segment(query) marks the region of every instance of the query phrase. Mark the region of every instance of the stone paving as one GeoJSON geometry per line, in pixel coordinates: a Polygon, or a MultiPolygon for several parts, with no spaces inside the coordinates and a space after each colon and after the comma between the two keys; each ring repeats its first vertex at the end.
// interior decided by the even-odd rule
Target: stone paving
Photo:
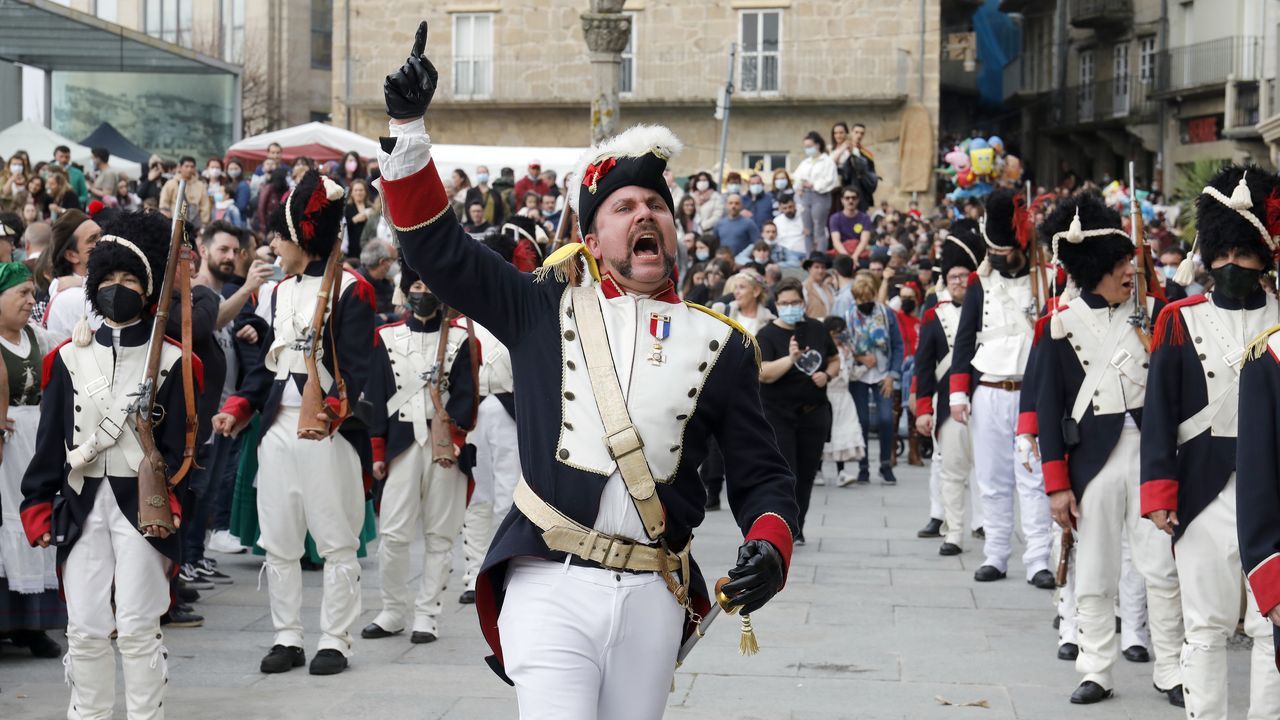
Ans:
{"type": "MultiPolygon", "coordinates": [[[[1022,719],[1087,718],[1091,720],[1181,718],[1183,714],[1151,689],[1150,666],[1118,662],[1116,698],[1093,707],[1071,706],[1067,699],[1078,680],[1071,663],[1057,661],[1051,594],[1025,584],[1017,547],[1007,580],[986,585],[973,582],[971,573],[981,563],[980,542],[968,537],[961,557],[939,557],[938,542],[914,537],[927,514],[927,469],[903,467],[898,486],[817,487],[806,528],[809,545],[796,549],[787,589],[753,618],[762,649],[755,657],[738,656],[736,619],[721,617],[677,675],[666,717],[672,720],[819,720],[1022,719]]],[[[376,641],[358,640],[351,669],[336,678],[313,677],[300,670],[276,676],[261,675],[256,668],[272,637],[266,594],[255,590],[260,559],[247,555],[215,557],[235,582],[205,593],[196,610],[206,617],[204,628],[167,630],[172,682],[165,706],[170,718],[189,720],[323,719],[474,720],[517,717],[513,691],[490,673],[482,658],[487,653],[470,606],[458,605],[460,553],[436,644],[414,646],[404,635],[376,641]]],[[[0,718],[30,720],[65,717],[68,694],[58,660],[35,660],[8,644],[0,647],[0,718]]],[[[694,544],[705,572],[714,578],[729,568],[741,538],[727,510],[710,513],[694,544]]],[[[318,634],[320,573],[305,573],[304,617],[310,658],[318,634]]],[[[1247,693],[1247,652],[1230,652],[1233,717],[1243,717],[1247,693]]],[[[378,610],[377,562],[364,558],[362,626],[378,610]]],[[[123,692],[118,695],[117,717],[123,718],[123,692]]]]}

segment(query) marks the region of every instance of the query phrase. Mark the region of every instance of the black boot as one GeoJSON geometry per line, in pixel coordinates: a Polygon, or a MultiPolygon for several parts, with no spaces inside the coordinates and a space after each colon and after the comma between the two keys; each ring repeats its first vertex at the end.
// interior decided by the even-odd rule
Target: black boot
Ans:
{"type": "Polygon", "coordinates": [[[880,467],[880,474],[882,478],[882,483],[885,485],[896,485],[897,481],[892,469],[892,466],[888,464],[882,464],[880,467]]]}
{"type": "Polygon", "coordinates": [[[1057,654],[1057,659],[1065,661],[1074,661],[1078,658],[1079,650],[1078,645],[1074,643],[1064,643],[1058,647],[1057,654]]]}
{"type": "Polygon", "coordinates": [[[299,647],[294,647],[277,644],[273,646],[269,652],[260,663],[260,671],[267,674],[282,673],[305,664],[305,655],[303,649],[299,647]]]}
{"type": "Polygon", "coordinates": [[[1070,702],[1074,704],[1093,704],[1111,697],[1113,691],[1105,689],[1097,683],[1092,681],[1085,681],[1074,691],[1070,698],[1070,702]]]}
{"type": "Polygon", "coordinates": [[[941,532],[943,521],[936,518],[930,518],[926,526],[917,532],[917,538],[936,538],[941,537],[941,532]]]}
{"type": "Polygon", "coordinates": [[[334,675],[340,673],[348,667],[348,660],[342,653],[334,649],[320,649],[311,662],[309,669],[310,675],[334,675]]]}

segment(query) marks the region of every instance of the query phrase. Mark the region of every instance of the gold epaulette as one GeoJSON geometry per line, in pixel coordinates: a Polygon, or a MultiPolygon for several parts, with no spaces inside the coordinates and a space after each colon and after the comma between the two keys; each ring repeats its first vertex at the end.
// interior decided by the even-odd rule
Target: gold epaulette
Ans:
{"type": "Polygon", "coordinates": [[[757,341],[753,334],[748,331],[739,323],[731,318],[712,309],[689,301],[685,301],[686,306],[704,313],[723,322],[740,333],[743,337],[744,346],[753,348],[755,360],[758,368],[762,362],[761,351],[757,341]]]}
{"type": "Polygon", "coordinates": [[[578,261],[580,257],[585,259],[588,270],[594,280],[599,281],[600,275],[596,261],[583,243],[569,243],[552,252],[534,272],[535,282],[544,282],[549,275],[553,275],[557,281],[568,283],[576,287],[581,269],[578,261]]]}
{"type": "Polygon", "coordinates": [[[1253,339],[1247,347],[1242,363],[1260,358],[1265,353],[1271,337],[1275,333],[1280,330],[1280,323],[1265,330],[1253,339]]]}

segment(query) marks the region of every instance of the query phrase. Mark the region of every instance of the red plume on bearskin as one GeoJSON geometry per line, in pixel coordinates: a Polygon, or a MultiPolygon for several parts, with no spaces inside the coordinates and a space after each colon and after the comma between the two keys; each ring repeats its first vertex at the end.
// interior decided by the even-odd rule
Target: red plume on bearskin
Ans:
{"type": "Polygon", "coordinates": [[[1267,196],[1265,204],[1265,213],[1264,222],[1268,232],[1272,237],[1280,236],[1280,191],[1273,189],[1271,193],[1267,196]]]}
{"type": "Polygon", "coordinates": [[[1018,245],[1023,250],[1027,249],[1034,238],[1034,228],[1031,213],[1027,205],[1024,195],[1018,194],[1013,197],[1013,224],[1018,245]]]}

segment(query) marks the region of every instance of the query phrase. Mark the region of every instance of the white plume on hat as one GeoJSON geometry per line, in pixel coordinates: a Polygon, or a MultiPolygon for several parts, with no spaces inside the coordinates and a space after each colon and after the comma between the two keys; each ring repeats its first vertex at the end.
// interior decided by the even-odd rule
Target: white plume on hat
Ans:
{"type": "Polygon", "coordinates": [[[581,181],[586,172],[588,166],[610,157],[640,157],[648,153],[653,152],[669,161],[682,151],[683,144],[668,127],[657,125],[641,125],[634,126],[590,149],[580,155],[572,170],[572,183],[569,189],[569,203],[575,214],[579,213],[582,186],[581,181]]]}

